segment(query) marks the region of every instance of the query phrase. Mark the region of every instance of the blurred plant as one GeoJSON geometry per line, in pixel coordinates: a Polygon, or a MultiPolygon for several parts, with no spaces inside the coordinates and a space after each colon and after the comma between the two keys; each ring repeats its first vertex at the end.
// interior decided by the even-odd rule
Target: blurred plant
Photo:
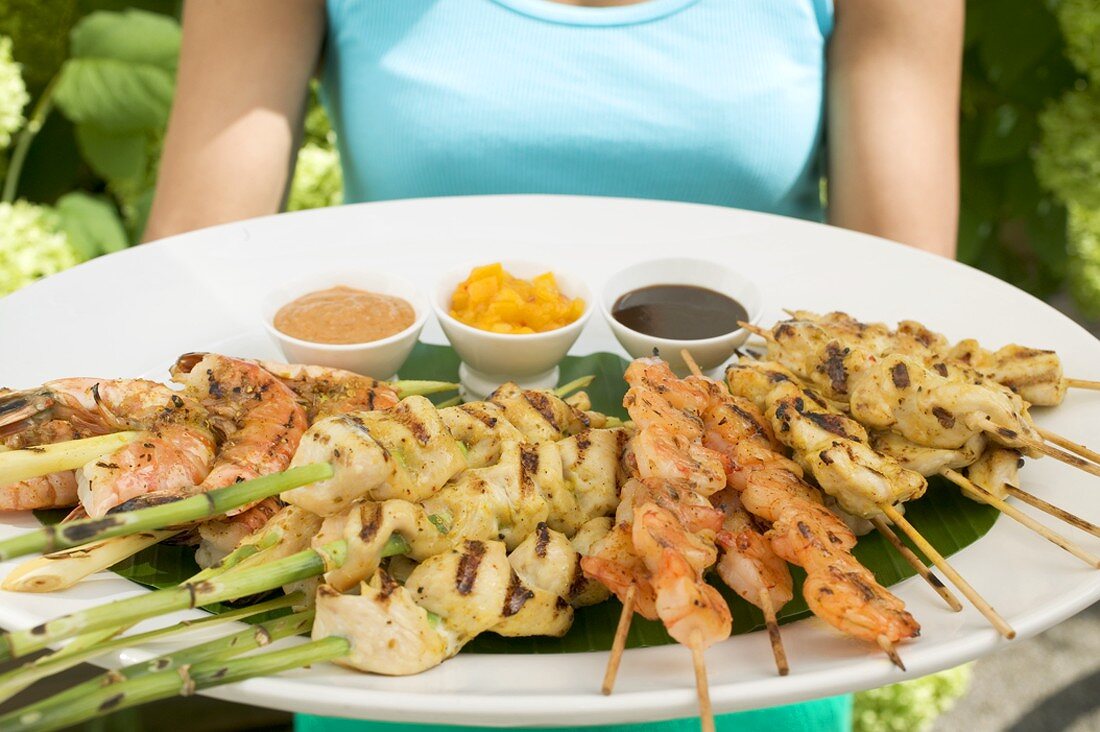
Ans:
{"type": "Polygon", "coordinates": [[[1042,183],[1069,208],[1068,239],[1070,257],[1069,284],[1076,303],[1086,315],[1100,319],[1100,4],[1094,0],[1062,0],[1055,7],[1066,43],[1066,54],[1081,74],[1074,87],[1040,114],[1041,144],[1036,153],[1036,171],[1042,183]]]}
{"type": "Polygon", "coordinates": [[[1038,111],[1073,85],[1078,76],[1063,54],[1063,43],[1057,22],[1046,3],[1033,0],[969,0],[967,4],[966,35],[962,87],[960,141],[961,197],[958,258],[1043,297],[1061,289],[1066,273],[1065,208],[1038,184],[1030,154],[1039,142],[1038,111]]]}
{"type": "Polygon", "coordinates": [[[49,208],[20,201],[13,203],[0,203],[0,294],[9,293],[37,279],[60,271],[76,264],[78,260],[66,236],[61,230],[57,214],[49,208]]]}
{"type": "MultiPolygon", "coordinates": [[[[158,162],[173,95],[181,33],[175,17],[130,7],[117,13],[100,10],[84,15],[89,5],[121,7],[125,0],[52,0],[44,4],[56,13],[51,17],[41,4],[17,0],[0,10],[0,27],[18,32],[13,42],[0,37],[0,169],[3,203],[12,204],[20,195],[32,198],[39,228],[49,236],[30,237],[38,228],[27,226],[30,204],[16,203],[0,221],[0,267],[12,270],[0,275],[0,295],[62,265],[115,251],[140,241],[153,196],[158,162]],[[33,66],[26,85],[19,65],[11,59],[12,52],[33,66]],[[27,255],[37,245],[43,246],[43,266],[34,265],[27,255]],[[67,243],[71,258],[56,257],[57,236],[67,243]],[[23,117],[30,85],[35,101],[28,120],[23,117]],[[70,30],[67,52],[57,30],[70,30]],[[3,151],[14,141],[9,158],[3,151]],[[19,50],[25,38],[28,50],[19,50]]],[[[307,115],[306,135],[287,202],[291,210],[339,204],[342,200],[342,181],[334,135],[313,88],[307,115]]],[[[141,0],[140,4],[163,8],[166,3],[141,0]]]]}
{"type": "Polygon", "coordinates": [[[934,720],[953,705],[968,689],[971,677],[971,667],[966,665],[927,676],[856,694],[853,713],[853,732],[920,732],[930,729],[934,720]]]}
{"type": "Polygon", "coordinates": [[[304,143],[299,151],[286,209],[291,211],[339,205],[343,202],[343,177],[336,145],[336,137],[324,108],[320,102],[316,82],[311,87],[309,105],[304,127],[304,143]]]}
{"type": "Polygon", "coordinates": [[[7,147],[11,141],[11,135],[24,125],[23,109],[29,100],[29,96],[21,74],[21,66],[14,61],[11,52],[12,43],[10,38],[0,36],[0,149],[7,147]]]}

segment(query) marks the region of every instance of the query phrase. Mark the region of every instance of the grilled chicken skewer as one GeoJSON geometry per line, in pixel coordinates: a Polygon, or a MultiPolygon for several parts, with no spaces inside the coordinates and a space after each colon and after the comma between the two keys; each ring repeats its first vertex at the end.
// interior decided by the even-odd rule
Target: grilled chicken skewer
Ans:
{"type": "MultiPolygon", "coordinates": [[[[812,322],[841,341],[856,343],[879,356],[901,353],[913,356],[936,368],[962,369],[1008,389],[1030,404],[1038,406],[1056,406],[1064,400],[1067,387],[1100,389],[1100,382],[1063,378],[1060,359],[1053,351],[1010,345],[993,352],[984,349],[973,339],[964,340],[952,346],[945,337],[914,321],[902,321],[894,331],[883,323],[863,323],[844,313],[836,312],[821,315],[807,311],[787,311],[795,320],[812,322]]],[[[1100,454],[1047,430],[1036,427],[1038,434],[1047,441],[1095,463],[1100,463],[1100,454]]]]}
{"type": "Polygon", "coordinates": [[[261,626],[121,669],[5,715],[0,723],[47,731],[70,726],[115,710],[209,687],[329,660],[357,671],[393,674],[417,673],[446,659],[476,635],[487,630],[505,635],[560,635],[570,624],[573,608],[600,601],[607,591],[578,575],[577,559],[592,537],[577,537],[572,544],[544,525],[528,541],[507,555],[500,542],[470,542],[455,550],[432,558],[412,571],[404,586],[382,570],[355,595],[341,595],[323,585],[315,609],[269,622],[261,626]],[[313,642],[238,659],[239,655],[312,625],[313,642]]]}
{"type": "MultiPolygon", "coordinates": [[[[324,438],[326,426],[345,423],[347,415],[338,415],[314,424],[309,444],[326,445],[330,459],[358,453],[368,462],[381,453],[402,456],[393,460],[382,487],[433,496],[437,513],[426,514],[421,506],[400,499],[355,504],[347,515],[323,519],[293,504],[278,514],[260,535],[251,538],[242,548],[259,547],[228,570],[246,571],[283,560],[313,544],[313,553],[322,557],[334,546],[342,546],[342,560],[325,567],[330,581],[350,588],[377,572],[381,558],[396,553],[413,553],[418,560],[446,551],[466,538],[511,537],[510,549],[521,542],[520,528],[531,516],[521,519],[510,507],[534,487],[548,494],[524,505],[535,507],[534,518],[546,518],[573,534],[583,549],[607,529],[607,519],[589,520],[593,515],[610,512],[615,505],[623,430],[587,430],[558,444],[531,445],[502,441],[495,432],[517,429],[501,417],[476,440],[466,435],[475,454],[486,456],[489,442],[502,442],[496,464],[464,472],[462,482],[448,483],[441,491],[435,485],[466,464],[448,456],[463,454],[439,414],[423,397],[410,397],[386,411],[353,414],[363,425],[359,442],[324,438]],[[476,509],[463,521],[456,511],[444,512],[440,507],[493,506],[493,496],[500,519],[487,523],[476,509]],[[415,517],[403,527],[405,536],[387,530],[377,518],[383,508],[392,509],[388,515],[415,517]],[[371,532],[366,531],[362,517],[370,512],[371,532]],[[357,525],[349,532],[340,530],[353,522],[357,525]],[[277,541],[265,540],[275,532],[277,541]],[[445,528],[446,542],[440,539],[445,528]]],[[[353,466],[345,465],[328,480],[314,482],[313,488],[355,484],[353,466]]],[[[574,569],[573,592],[578,594],[584,585],[578,565],[574,569]]],[[[456,409],[449,415],[457,424],[470,409],[456,409]]],[[[325,494],[334,506],[342,503],[339,492],[325,494]]],[[[302,577],[306,590],[316,581],[302,577]]],[[[365,484],[351,486],[362,494],[365,484]]],[[[200,575],[192,583],[212,577],[200,575]]]]}
{"type": "Polygon", "coordinates": [[[1064,400],[1068,388],[1100,388],[1100,383],[1065,378],[1060,360],[1055,352],[1012,344],[995,351],[986,350],[975,339],[968,339],[952,344],[942,335],[915,321],[901,321],[895,330],[882,323],[864,323],[842,312],[834,312],[823,315],[804,310],[788,311],[793,319],[814,323],[841,341],[855,341],[880,356],[896,353],[903,353],[923,359],[930,365],[937,362],[957,363],[973,369],[985,377],[1010,389],[1034,406],[1056,406],[1064,400]]]}
{"type": "MultiPolygon", "coordinates": [[[[902,436],[892,433],[881,433],[872,439],[873,445],[885,453],[898,457],[899,461],[913,466],[925,475],[940,474],[960,487],[965,495],[973,500],[993,506],[1006,515],[1095,568],[1100,568],[1100,559],[1005,502],[1009,495],[1024,496],[1028,499],[1039,500],[1015,486],[1022,457],[1019,451],[990,444],[976,454],[973,448],[955,451],[925,448],[909,443],[902,436]],[[965,476],[957,471],[963,468],[968,468],[965,476]]],[[[1053,511],[1053,515],[1087,531],[1095,527],[1050,504],[1042,503],[1053,511]]]]}
{"type": "Polygon", "coordinates": [[[1034,455],[1047,455],[1100,477],[1100,467],[1043,442],[1028,415],[1025,403],[1015,394],[991,381],[969,378],[964,370],[943,363],[929,368],[921,359],[895,352],[881,357],[856,343],[842,342],[818,325],[808,321],[784,321],[770,331],[746,324],[747,328],[765,338],[771,358],[821,390],[826,398],[846,404],[850,415],[870,429],[892,429],[918,445],[955,450],[976,434],[985,433],[993,442],[1034,455]]]}

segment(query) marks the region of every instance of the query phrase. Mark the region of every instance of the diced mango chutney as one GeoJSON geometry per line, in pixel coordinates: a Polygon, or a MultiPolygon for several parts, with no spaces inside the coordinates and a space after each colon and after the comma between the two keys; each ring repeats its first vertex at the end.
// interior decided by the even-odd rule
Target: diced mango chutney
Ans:
{"type": "Polygon", "coordinates": [[[558,288],[554,275],[549,272],[536,276],[530,281],[514,277],[506,271],[499,262],[474,268],[466,280],[458,285],[452,297],[450,314],[459,321],[476,328],[499,333],[526,334],[548,331],[563,327],[577,320],[584,313],[585,303],[581,298],[568,298],[558,288]]]}

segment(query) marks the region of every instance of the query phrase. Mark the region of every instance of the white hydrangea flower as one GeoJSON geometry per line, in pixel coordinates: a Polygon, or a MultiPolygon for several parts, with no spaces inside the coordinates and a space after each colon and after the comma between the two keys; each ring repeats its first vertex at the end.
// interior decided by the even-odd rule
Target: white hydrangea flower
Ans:
{"type": "Polygon", "coordinates": [[[0,149],[7,147],[11,141],[11,137],[24,123],[23,110],[29,99],[21,72],[21,66],[13,60],[11,39],[0,35],[0,149]]]}
{"type": "Polygon", "coordinates": [[[21,201],[13,203],[0,203],[0,296],[5,295],[38,279],[75,265],[78,260],[65,235],[60,231],[57,216],[50,208],[21,201]]]}
{"type": "Polygon", "coordinates": [[[293,211],[339,205],[343,202],[343,181],[338,152],[334,150],[326,149],[314,143],[306,143],[299,151],[287,206],[288,210],[293,211]]]}

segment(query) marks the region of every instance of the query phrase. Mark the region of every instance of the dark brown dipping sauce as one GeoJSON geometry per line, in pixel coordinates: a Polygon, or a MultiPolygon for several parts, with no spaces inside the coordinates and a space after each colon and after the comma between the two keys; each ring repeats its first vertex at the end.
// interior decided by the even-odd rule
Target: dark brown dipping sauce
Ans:
{"type": "Polygon", "coordinates": [[[706,288],[688,285],[653,285],[628,292],[618,298],[612,308],[612,315],[619,322],[630,329],[655,337],[678,340],[698,340],[726,334],[739,329],[738,321],[748,321],[747,309],[737,301],[719,292],[706,288]]]}

